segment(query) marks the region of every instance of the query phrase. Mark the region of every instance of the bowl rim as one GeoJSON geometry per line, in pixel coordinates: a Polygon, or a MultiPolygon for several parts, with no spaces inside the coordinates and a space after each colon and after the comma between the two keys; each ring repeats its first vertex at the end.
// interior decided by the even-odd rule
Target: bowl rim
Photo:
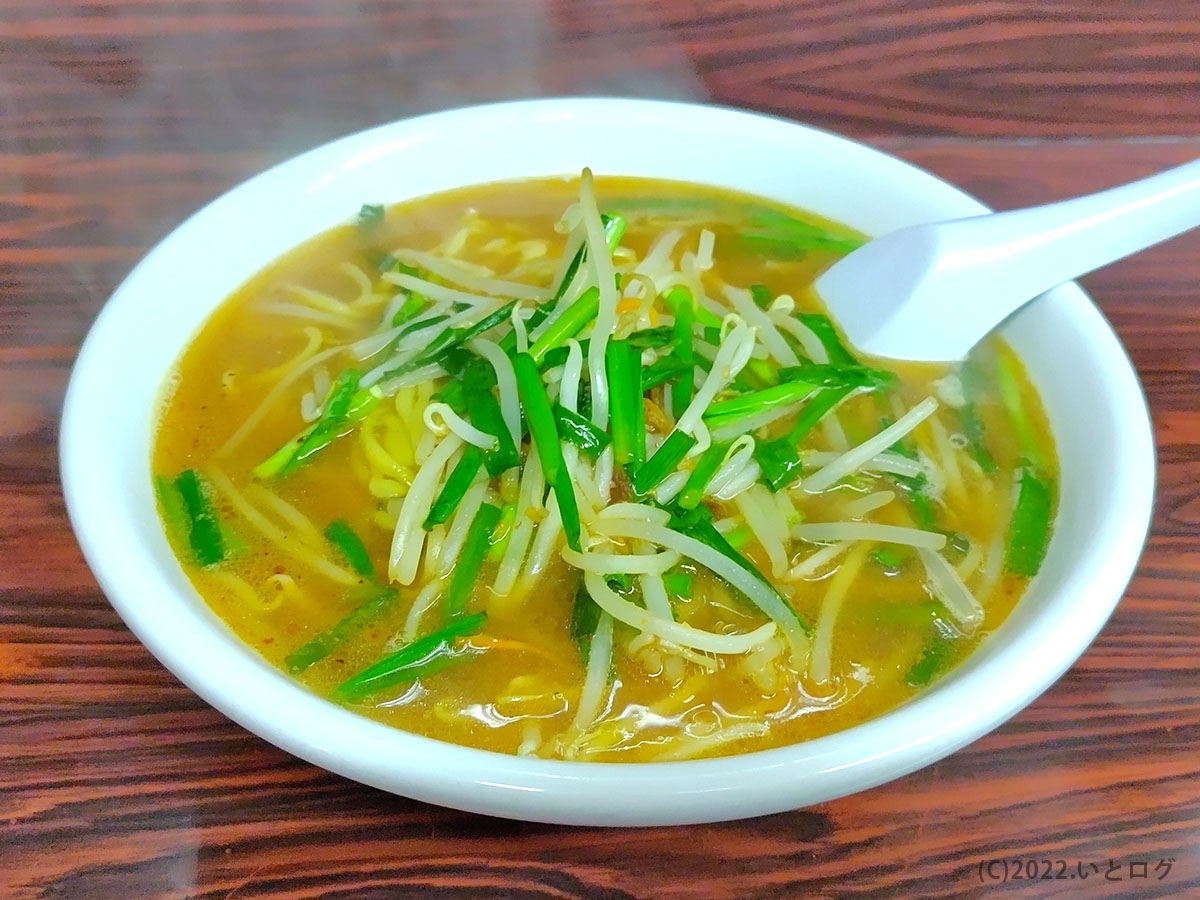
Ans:
{"type": "MultiPolygon", "coordinates": [[[[99,403],[111,398],[111,376],[105,375],[133,336],[122,317],[151,286],[159,270],[249,195],[286,189],[293,173],[372,164],[371,152],[400,153],[432,132],[460,135],[527,122],[568,129],[596,120],[642,116],[689,127],[785,133],[917,179],[949,198],[961,216],[989,211],[981,202],[925,171],[856,141],[774,116],[703,104],[611,98],[552,98],[487,104],[431,113],[367,129],[319,146],[248,179],[193,214],[153,248],[112,293],[81,347],[66,393],[60,438],[60,461],[66,507],[85,557],[116,611],[147,648],[194,692],[238,723],[286,751],[339,774],[395,793],[460,809],[526,820],[597,825],[652,825],[718,821],[793,809],[862,790],[914,771],[977,739],[1036,698],[1072,665],[1108,619],[1132,575],[1148,532],[1153,492],[1154,448],[1145,398],[1127,355],[1099,311],[1074,283],[1048,293],[1094,345],[1095,352],[1112,366],[1111,386],[1132,423],[1115,438],[1141,475],[1121,487],[1126,523],[1107,538],[1105,564],[1085,580],[1091,607],[1076,603],[1070,630],[1059,621],[1048,633],[1007,635],[1003,658],[1030,654],[1038,671],[1016,692],[995,696],[979,689],[1003,669],[986,645],[929,691],[866,723],[803,743],[731,757],[664,763],[596,763],[525,759],[450,744],[394,729],[323,700],[263,661],[212,614],[196,608],[196,593],[179,573],[157,571],[150,551],[132,536],[161,551],[147,525],[145,503],[114,511],[97,493],[97,474],[137,489],[116,448],[96,445],[96,426],[105,422],[99,403]]],[[[347,202],[344,219],[358,206],[347,202]]]]}

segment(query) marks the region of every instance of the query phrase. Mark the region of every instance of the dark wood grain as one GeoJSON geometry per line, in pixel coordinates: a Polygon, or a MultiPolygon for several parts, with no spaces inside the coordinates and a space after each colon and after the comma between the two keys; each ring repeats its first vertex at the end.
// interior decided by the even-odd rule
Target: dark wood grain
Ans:
{"type": "Polygon", "coordinates": [[[87,571],[65,518],[55,459],[56,424],[70,364],[103,300],[144,251],[192,210],[260,168],[325,139],[401,115],[470,101],[565,92],[704,98],[778,113],[864,137],[1005,208],[1096,190],[1200,155],[1200,19],[1191,0],[983,0],[969,3],[848,0],[411,2],[315,0],[119,0],[110,3],[0,1],[0,896],[7,899],[512,897],[553,898],[1179,897],[1200,895],[1200,372],[1200,236],[1186,236],[1084,279],[1142,373],[1156,427],[1160,483],[1152,535],[1137,575],[1118,611],[1089,652],[1035,704],[984,740],[923,771],[872,791],[803,811],[722,825],[638,831],[559,828],[474,817],[389,796],[305,765],[233,725],[179,685],[122,626],[87,571]],[[1076,879],[981,883],[979,864],[999,858],[1065,859],[1076,879]],[[1103,883],[1110,860],[1124,871],[1120,883],[1103,883]],[[1146,879],[1130,879],[1130,862],[1149,862],[1146,879]]]}

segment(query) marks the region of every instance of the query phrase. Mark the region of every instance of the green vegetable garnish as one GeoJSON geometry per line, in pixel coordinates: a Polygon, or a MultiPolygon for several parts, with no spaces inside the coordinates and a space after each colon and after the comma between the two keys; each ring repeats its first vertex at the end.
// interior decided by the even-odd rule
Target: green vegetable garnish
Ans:
{"type": "Polygon", "coordinates": [[[671,411],[676,416],[680,416],[692,400],[694,385],[693,305],[690,301],[678,303],[676,310],[676,318],[674,326],[675,351],[672,358],[677,358],[683,368],[678,379],[671,387],[671,411]]]}
{"type": "MultiPolygon", "coordinates": [[[[529,354],[539,365],[549,351],[558,347],[577,334],[588,324],[594,320],[599,307],[599,288],[592,287],[586,291],[553,322],[541,336],[529,347],[529,354]]],[[[515,336],[512,343],[515,350],[515,336]]],[[[504,347],[503,340],[500,345],[504,347]]]]}
{"type": "Polygon", "coordinates": [[[424,530],[428,531],[438,524],[446,522],[454,512],[473,483],[483,463],[483,452],[475,445],[467,445],[457,463],[447,478],[441,491],[434,501],[422,525],[424,530]]]}
{"type": "Polygon", "coordinates": [[[383,616],[399,596],[399,591],[391,587],[375,587],[370,589],[366,600],[351,613],[326,631],[318,635],[285,658],[285,664],[290,672],[297,674],[326,658],[332,652],[349,641],[365,628],[383,616]]]}
{"type": "Polygon", "coordinates": [[[730,442],[712,444],[702,453],[678,498],[677,504],[684,510],[691,510],[697,508],[703,498],[707,485],[720,467],[730,447],[730,442]]]}
{"type": "Polygon", "coordinates": [[[598,626],[602,611],[588,592],[581,581],[576,591],[571,623],[571,635],[578,647],[583,664],[586,668],[590,657],[591,643],[598,626]]]}
{"type": "Polygon", "coordinates": [[[190,525],[188,529],[188,540],[198,565],[205,567],[219,563],[225,559],[226,551],[217,515],[211,501],[209,489],[196,470],[188,469],[181,473],[175,481],[175,487],[183,503],[190,525]]]}
{"type": "Polygon", "coordinates": [[[564,440],[579,448],[595,459],[600,453],[611,441],[611,437],[605,432],[596,427],[590,420],[556,403],[553,410],[559,436],[564,440]]]}
{"type": "Polygon", "coordinates": [[[785,436],[771,441],[759,442],[754,449],[754,458],[759,463],[765,482],[772,491],[778,491],[793,483],[800,476],[801,464],[798,451],[799,444],[816,425],[854,389],[848,388],[826,389],[816,394],[800,413],[790,432],[785,436]]]}
{"type": "Polygon", "coordinates": [[[497,399],[491,388],[495,385],[495,373],[491,364],[478,358],[464,370],[461,383],[464,411],[468,411],[473,425],[496,439],[496,446],[483,452],[485,468],[490,476],[496,477],[509,469],[521,465],[520,453],[505,422],[497,399]]]}
{"type": "Polygon", "coordinates": [[[606,346],[605,360],[610,397],[610,430],[613,438],[614,460],[619,465],[639,464],[645,457],[644,411],[641,384],[641,369],[640,352],[626,341],[612,339],[606,346]]]}
{"type": "Polygon", "coordinates": [[[459,617],[438,631],[415,641],[388,656],[339,685],[332,694],[332,699],[343,702],[353,702],[403,683],[410,682],[445,669],[474,657],[477,653],[454,650],[454,640],[477,633],[487,621],[486,612],[459,617]]]}
{"type": "Polygon", "coordinates": [[[569,546],[580,551],[580,526],[577,507],[569,474],[564,465],[554,415],[535,361],[529,353],[517,353],[513,359],[519,397],[547,480],[554,490],[569,546]]]}
{"type": "Polygon", "coordinates": [[[635,492],[643,497],[656,487],[673,472],[696,443],[696,439],[690,435],[679,431],[673,431],[648,460],[633,471],[631,482],[635,492]]]}
{"type": "Polygon", "coordinates": [[[380,204],[363,204],[360,208],[357,219],[357,225],[360,233],[369,234],[381,226],[385,217],[385,207],[380,204]]]}
{"type": "Polygon", "coordinates": [[[350,526],[342,519],[332,521],[326,528],[323,534],[334,548],[339,551],[356,572],[364,577],[374,580],[376,576],[375,569],[364,544],[350,526]]]}
{"type": "Polygon", "coordinates": [[[954,648],[950,640],[938,633],[925,647],[921,655],[910,669],[907,675],[907,682],[914,687],[928,685],[933,678],[937,674],[952,660],[954,648]]]}
{"type": "Polygon", "coordinates": [[[1053,494],[1051,483],[1038,477],[1031,466],[1026,465],[1020,473],[1017,499],[1010,526],[1005,559],[1005,570],[1014,574],[1031,577],[1037,574],[1044,559],[1049,541],[1053,494]]]}
{"type": "Polygon", "coordinates": [[[502,517],[501,509],[491,504],[483,503],[469,529],[444,601],[444,616],[451,621],[463,614],[472,589],[478,578],[480,568],[487,553],[491,536],[502,517]]]}

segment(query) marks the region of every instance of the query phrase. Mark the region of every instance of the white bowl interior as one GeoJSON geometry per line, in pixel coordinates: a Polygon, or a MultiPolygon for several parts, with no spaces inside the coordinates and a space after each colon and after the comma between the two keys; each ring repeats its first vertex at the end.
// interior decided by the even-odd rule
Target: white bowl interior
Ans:
{"type": "Polygon", "coordinates": [[[62,470],[69,512],[87,558],[114,607],[149,649],[197,693],[250,730],[305,759],[368,784],[440,804],[514,818],[588,824],[654,824],[720,820],[795,808],[872,786],[928,764],[979,737],[1034,699],[1073,663],[1107,619],[1132,573],[1148,527],[1153,489],[1153,447],[1144,399],[1129,361],[1103,317],[1075,285],[1055,289],[1009,321],[1004,330],[1041,390],[1063,460],[1059,519],[1044,569],[1010,618],[967,663],[913,702],[862,726],[806,743],[729,759],[650,765],[604,765],[518,759],[439,743],[366,720],[310,694],[244,646],[196,595],[165,540],[154,504],[149,467],[156,401],[165,375],[213,309],[262,266],[310,236],[349,218],[365,202],[391,202],[472,183],[579,171],[667,178],[724,186],[803,207],[875,235],[907,224],[985,212],[983,205],[931,175],[862,145],[782,120],[724,109],[651,101],[570,99],[509,103],[441,113],[376,128],[316,149],[258,176],[210,204],[179,227],[136,267],[105,307],[82,349],[68,392],[62,431],[62,470]],[[680,136],[696,151],[679,155],[676,143],[612,138],[646,134],[650,128],[680,136]]]}

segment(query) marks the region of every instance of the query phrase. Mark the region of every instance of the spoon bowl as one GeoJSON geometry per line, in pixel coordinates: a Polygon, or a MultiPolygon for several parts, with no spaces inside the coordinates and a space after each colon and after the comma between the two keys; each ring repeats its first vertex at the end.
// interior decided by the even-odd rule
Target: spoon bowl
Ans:
{"type": "Polygon", "coordinates": [[[964,358],[974,345],[1018,309],[1049,289],[1200,225],[1200,159],[1156,175],[1095,194],[1043,206],[988,215],[911,226],[884,234],[837,262],[816,281],[816,289],[852,344],[868,355],[913,360],[956,360],[964,358]]]}

